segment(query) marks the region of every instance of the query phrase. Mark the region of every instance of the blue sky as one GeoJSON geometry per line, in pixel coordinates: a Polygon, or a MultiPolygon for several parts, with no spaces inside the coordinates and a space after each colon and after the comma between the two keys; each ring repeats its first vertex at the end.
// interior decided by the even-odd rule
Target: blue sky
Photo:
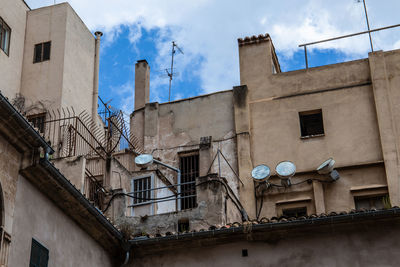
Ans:
{"type": "MultiPolygon", "coordinates": [[[[266,0],[251,0],[247,1],[229,0],[112,0],[71,0],[68,1],[92,32],[99,30],[104,32],[101,49],[100,70],[100,96],[114,107],[121,109],[128,114],[133,111],[134,75],[134,65],[137,60],[146,59],[151,66],[150,101],[164,102],[168,101],[168,79],[162,71],[170,65],[171,43],[174,39],[186,54],[176,54],[176,70],[180,74],[173,80],[172,100],[180,99],[227,89],[240,84],[237,38],[270,32],[283,72],[304,68],[304,53],[299,44],[366,30],[363,6],[355,0],[338,0],[334,1],[314,0],[284,0],[280,1],[266,0]]],[[[367,35],[344,40],[326,43],[313,47],[309,51],[309,66],[316,66],[346,61],[366,57],[370,49],[367,35]]],[[[400,0],[367,0],[371,29],[400,23],[398,12],[400,8],[400,0]]],[[[400,48],[400,28],[373,34],[375,49],[390,50],[400,48]]],[[[34,8],[52,4],[54,0],[27,0],[27,4],[34,8]]]]}

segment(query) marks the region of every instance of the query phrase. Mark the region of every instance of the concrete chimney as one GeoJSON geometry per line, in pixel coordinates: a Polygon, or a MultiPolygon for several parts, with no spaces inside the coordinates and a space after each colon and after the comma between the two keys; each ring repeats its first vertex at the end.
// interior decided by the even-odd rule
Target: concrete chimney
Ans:
{"type": "Polygon", "coordinates": [[[93,87],[92,108],[92,117],[95,122],[97,122],[97,117],[98,97],[99,77],[99,69],[100,49],[100,40],[103,33],[99,31],[96,31],[95,34],[96,38],[95,43],[95,57],[94,68],[93,87]]]}
{"type": "Polygon", "coordinates": [[[139,60],[135,65],[135,104],[134,109],[136,110],[144,107],[146,103],[150,102],[149,101],[150,85],[150,66],[149,66],[147,61],[145,60],[139,60]]]}

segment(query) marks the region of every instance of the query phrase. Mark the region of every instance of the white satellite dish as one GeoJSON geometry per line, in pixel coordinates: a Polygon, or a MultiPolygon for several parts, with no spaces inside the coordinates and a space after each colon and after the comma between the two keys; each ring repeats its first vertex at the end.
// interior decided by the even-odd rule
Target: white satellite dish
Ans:
{"type": "Polygon", "coordinates": [[[276,171],[279,177],[283,179],[287,179],[293,176],[294,176],[295,172],[296,172],[296,168],[295,164],[289,161],[282,161],[284,162],[280,162],[276,167],[276,171]]]}
{"type": "Polygon", "coordinates": [[[270,176],[271,172],[269,167],[265,165],[261,164],[261,165],[256,166],[252,171],[251,173],[252,177],[255,181],[260,182],[267,181],[270,176]]]}
{"type": "Polygon", "coordinates": [[[275,169],[278,175],[281,179],[281,184],[286,187],[289,187],[291,184],[290,178],[295,175],[296,169],[296,168],[295,164],[289,161],[283,161],[278,164],[275,169]]]}
{"type": "Polygon", "coordinates": [[[330,158],[324,162],[317,168],[317,172],[320,174],[328,174],[332,172],[334,168],[335,161],[331,158],[330,158]]]}
{"type": "Polygon", "coordinates": [[[140,167],[145,167],[153,162],[153,156],[150,154],[141,154],[135,158],[135,164],[139,166],[140,167]]]}

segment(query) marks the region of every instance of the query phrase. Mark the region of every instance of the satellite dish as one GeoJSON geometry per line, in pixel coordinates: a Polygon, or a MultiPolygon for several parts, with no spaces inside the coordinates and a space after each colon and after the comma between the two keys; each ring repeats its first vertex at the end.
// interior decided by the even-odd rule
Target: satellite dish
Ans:
{"type": "Polygon", "coordinates": [[[270,178],[271,171],[270,173],[270,168],[267,166],[262,164],[257,166],[252,170],[251,174],[253,179],[258,182],[262,182],[268,180],[269,176],[270,178]]]}
{"type": "Polygon", "coordinates": [[[330,158],[323,163],[317,168],[317,172],[320,174],[328,174],[332,172],[334,168],[335,161],[331,158],[330,158]]]}
{"type": "Polygon", "coordinates": [[[276,167],[276,171],[278,175],[281,179],[288,179],[294,175],[296,171],[296,167],[293,162],[287,161],[282,161],[284,162],[280,162],[276,167]]]}
{"type": "Polygon", "coordinates": [[[153,156],[150,154],[141,154],[135,158],[135,164],[139,166],[140,167],[145,167],[153,162],[153,156]]]}

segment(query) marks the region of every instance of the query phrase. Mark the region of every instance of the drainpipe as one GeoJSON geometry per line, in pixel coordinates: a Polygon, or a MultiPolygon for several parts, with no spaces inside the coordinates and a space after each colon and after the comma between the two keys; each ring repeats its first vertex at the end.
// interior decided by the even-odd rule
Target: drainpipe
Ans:
{"type": "Polygon", "coordinates": [[[96,37],[95,42],[95,58],[94,67],[93,88],[92,109],[92,118],[95,123],[97,122],[97,116],[98,98],[99,78],[99,69],[100,49],[100,40],[103,33],[99,31],[96,31],[95,34],[96,37]]]}

